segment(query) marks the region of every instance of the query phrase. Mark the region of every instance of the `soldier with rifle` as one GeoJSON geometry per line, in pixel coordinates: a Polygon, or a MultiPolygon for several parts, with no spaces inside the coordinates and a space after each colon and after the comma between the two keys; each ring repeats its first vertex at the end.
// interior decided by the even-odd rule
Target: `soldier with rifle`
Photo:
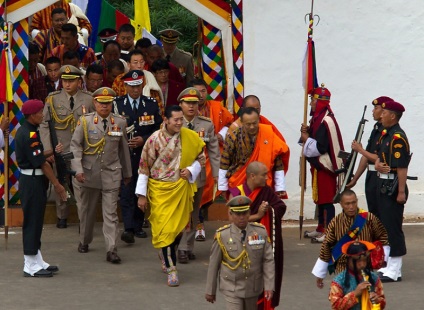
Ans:
{"type": "Polygon", "coordinates": [[[402,258],[406,253],[406,248],[405,237],[402,228],[404,208],[408,197],[408,189],[406,184],[408,168],[411,156],[409,143],[406,134],[400,126],[399,121],[405,109],[403,105],[394,101],[388,101],[381,104],[383,111],[381,115],[381,123],[384,128],[378,141],[377,150],[378,158],[375,163],[375,167],[378,173],[378,185],[379,193],[377,199],[377,206],[381,221],[387,230],[390,247],[389,256],[386,267],[379,270],[382,282],[393,282],[402,280],[402,258]]]}
{"type": "Polygon", "coordinates": [[[330,101],[331,93],[322,83],[321,87],[317,87],[312,91],[310,104],[312,117],[309,126],[302,124],[301,129],[301,141],[304,145],[303,154],[311,165],[312,181],[312,197],[318,208],[318,226],[316,230],[304,233],[304,237],[313,238],[311,242],[323,242],[325,238],[325,229],[335,215],[335,208],[333,204],[333,199],[337,190],[337,181],[338,177],[335,171],[341,168],[343,160],[337,156],[340,150],[343,150],[343,143],[339,127],[330,106],[330,101]]]}
{"type": "Polygon", "coordinates": [[[384,129],[380,119],[383,111],[381,105],[386,102],[393,101],[393,98],[382,96],[373,100],[372,103],[374,107],[372,113],[373,117],[376,122],[370,135],[367,146],[364,150],[360,141],[354,140],[352,143],[352,150],[362,155],[359,165],[351,181],[345,186],[348,188],[354,187],[364,171],[368,168],[365,183],[365,191],[366,199],[369,211],[378,217],[380,217],[378,211],[377,204],[378,194],[377,187],[378,179],[377,172],[375,168],[375,162],[378,158],[377,153],[377,144],[383,130],[384,129]]]}

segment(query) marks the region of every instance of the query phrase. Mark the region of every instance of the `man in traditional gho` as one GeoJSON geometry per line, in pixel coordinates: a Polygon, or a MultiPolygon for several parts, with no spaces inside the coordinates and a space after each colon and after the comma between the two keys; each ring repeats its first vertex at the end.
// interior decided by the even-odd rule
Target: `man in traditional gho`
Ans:
{"type": "Polygon", "coordinates": [[[189,222],[191,213],[193,209],[193,199],[196,189],[195,182],[205,161],[203,150],[205,144],[196,132],[187,128],[182,128],[184,118],[181,106],[170,106],[165,109],[164,126],[150,136],[144,145],[140,160],[139,175],[135,192],[138,196],[138,206],[145,213],[148,200],[150,204],[150,213],[149,222],[151,223],[152,243],[155,248],[160,249],[159,255],[162,261],[162,270],[168,274],[168,286],[179,286],[179,280],[176,265],[177,261],[176,250],[180,240],[182,232],[189,222]]]}

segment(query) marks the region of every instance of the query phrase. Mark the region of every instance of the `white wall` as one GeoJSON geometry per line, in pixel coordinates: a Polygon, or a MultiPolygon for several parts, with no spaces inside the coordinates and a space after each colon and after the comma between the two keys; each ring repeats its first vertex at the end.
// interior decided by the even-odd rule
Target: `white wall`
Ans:
{"type": "MultiPolygon", "coordinates": [[[[400,123],[407,134],[414,154],[409,170],[409,175],[424,177],[424,166],[421,161],[424,147],[422,123],[424,122],[422,84],[424,80],[424,40],[420,37],[424,31],[424,12],[421,8],[422,2],[418,0],[406,1],[389,0],[385,1],[368,0],[332,1],[315,1],[314,13],[320,16],[321,20],[314,32],[318,78],[319,83],[325,83],[332,93],[331,104],[339,123],[344,140],[345,149],[349,151],[364,105],[368,105],[367,118],[370,122],[366,125],[363,141],[365,145],[373,123],[370,104],[373,99],[383,95],[391,97],[404,105],[406,110],[400,123]]],[[[298,219],[300,192],[298,181],[300,148],[297,144],[300,126],[303,116],[302,61],[306,44],[308,27],[303,18],[310,10],[311,0],[243,0],[244,20],[245,94],[257,94],[262,101],[262,114],[269,118],[280,129],[287,140],[291,150],[290,166],[287,178],[289,197],[287,218],[298,219]]],[[[409,181],[410,196],[405,209],[406,216],[424,216],[424,210],[421,206],[424,189],[422,178],[418,181],[409,181]]],[[[305,218],[312,218],[314,207],[312,202],[310,187],[306,193],[305,218]]],[[[358,193],[363,208],[364,178],[354,189],[358,193]]],[[[308,173],[308,185],[311,179],[308,173]]]]}

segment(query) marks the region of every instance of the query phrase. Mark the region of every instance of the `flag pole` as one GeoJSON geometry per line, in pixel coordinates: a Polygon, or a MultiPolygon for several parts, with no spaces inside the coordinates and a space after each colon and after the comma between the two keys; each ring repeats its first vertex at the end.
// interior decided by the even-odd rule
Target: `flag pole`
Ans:
{"type": "MultiPolygon", "coordinates": [[[[304,199],[306,187],[306,158],[303,151],[303,145],[300,161],[300,180],[301,192],[300,199],[299,222],[299,229],[300,239],[302,239],[302,235],[304,216],[304,199]]],[[[306,125],[307,121],[308,101],[308,93],[309,89],[308,85],[309,75],[310,74],[309,69],[311,60],[309,56],[309,51],[307,50],[306,54],[305,75],[305,79],[304,84],[305,86],[304,99],[303,124],[306,125]]],[[[311,0],[311,11],[308,15],[309,24],[308,27],[308,50],[311,46],[312,39],[313,33],[314,17],[313,12],[314,0],[311,0]]]]}
{"type": "MultiPolygon", "coordinates": [[[[8,241],[9,219],[8,215],[9,203],[9,129],[4,133],[4,173],[4,198],[3,196],[4,204],[4,224],[5,246],[6,251],[8,247],[8,241]]],[[[5,6],[5,23],[4,27],[5,37],[4,43],[6,58],[7,60],[9,47],[8,41],[9,39],[9,29],[7,19],[7,5],[6,1],[4,2],[5,6]]],[[[9,116],[9,103],[6,89],[6,97],[3,103],[4,109],[3,119],[4,118],[9,116]]],[[[7,65],[6,70],[9,70],[9,65],[7,61],[6,62],[7,65]]],[[[7,74],[6,76],[3,78],[7,78],[7,74]]]]}

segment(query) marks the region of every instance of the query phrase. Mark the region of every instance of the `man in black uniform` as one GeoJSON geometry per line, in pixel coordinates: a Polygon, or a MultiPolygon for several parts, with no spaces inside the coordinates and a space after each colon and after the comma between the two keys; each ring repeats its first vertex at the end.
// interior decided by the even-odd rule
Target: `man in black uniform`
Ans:
{"type": "Polygon", "coordinates": [[[355,186],[358,180],[366,169],[368,168],[365,183],[365,191],[368,208],[368,210],[379,218],[380,218],[378,211],[377,205],[378,193],[379,189],[377,189],[378,178],[375,166],[375,162],[378,158],[377,153],[377,147],[378,141],[384,128],[381,123],[381,115],[383,111],[381,105],[386,102],[393,101],[393,98],[382,96],[372,100],[373,110],[373,117],[376,122],[371,133],[365,151],[363,148],[361,143],[354,140],[351,147],[353,151],[355,151],[362,155],[358,168],[350,183],[346,185],[347,188],[351,188],[355,186]]]}
{"type": "MultiPolygon", "coordinates": [[[[50,154],[45,154],[40,138],[38,127],[43,120],[43,111],[44,105],[42,101],[36,100],[28,100],[23,104],[22,111],[25,117],[25,121],[18,130],[15,138],[17,163],[20,169],[19,187],[21,202],[23,213],[23,225],[22,229],[23,235],[24,265],[24,277],[51,277],[53,272],[57,272],[59,267],[50,265],[43,260],[40,249],[45,207],[47,199],[47,179],[52,183],[57,194],[65,202],[67,198],[67,194],[64,188],[56,178],[50,165],[45,158],[54,154],[51,150],[50,154]]],[[[58,152],[63,151],[60,143],[55,150],[58,152]]]]}
{"type": "Polygon", "coordinates": [[[379,191],[378,200],[378,210],[381,221],[387,230],[390,247],[390,252],[386,267],[379,270],[382,282],[388,282],[401,281],[402,256],[406,254],[406,249],[405,238],[402,227],[404,208],[408,195],[408,191],[406,183],[408,167],[410,159],[410,147],[405,133],[399,125],[399,121],[405,109],[401,104],[394,101],[390,101],[382,104],[383,111],[381,117],[381,122],[384,128],[379,139],[377,148],[378,158],[375,163],[376,170],[378,171],[378,187],[379,191]]]}
{"type": "Polygon", "coordinates": [[[137,198],[135,192],[138,176],[138,170],[142,148],[150,135],[161,127],[162,119],[160,115],[158,104],[155,99],[148,97],[142,95],[144,73],[140,70],[132,70],[122,77],[124,82],[127,95],[117,97],[114,102],[114,109],[115,113],[125,117],[127,121],[127,132],[129,139],[130,154],[131,156],[132,177],[131,182],[127,185],[121,184],[120,202],[122,213],[122,217],[125,229],[121,236],[121,240],[127,243],[135,243],[134,236],[141,238],[146,238],[147,234],[143,231],[142,227],[144,220],[144,213],[137,206],[137,198]]]}

